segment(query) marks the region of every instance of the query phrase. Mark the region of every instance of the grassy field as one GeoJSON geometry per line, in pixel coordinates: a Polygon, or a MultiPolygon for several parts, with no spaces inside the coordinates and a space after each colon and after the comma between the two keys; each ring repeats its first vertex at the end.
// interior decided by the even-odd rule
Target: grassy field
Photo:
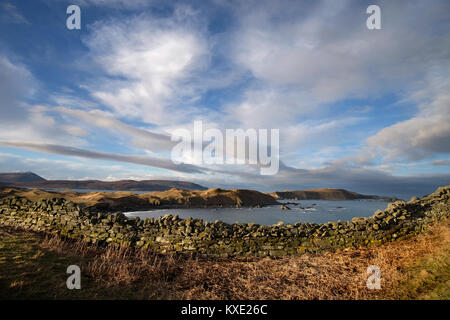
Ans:
{"type": "Polygon", "coordinates": [[[69,242],[59,238],[5,228],[0,228],[0,299],[450,299],[450,222],[446,221],[434,227],[426,234],[376,247],[352,249],[334,253],[309,254],[273,259],[268,258],[198,259],[169,255],[160,255],[145,251],[135,251],[124,248],[98,248],[79,242],[69,242]],[[82,275],[81,290],[68,290],[66,286],[66,268],[73,264],[80,266],[82,275]],[[381,290],[370,290],[366,288],[367,270],[368,265],[378,265],[382,271],[381,290]]]}

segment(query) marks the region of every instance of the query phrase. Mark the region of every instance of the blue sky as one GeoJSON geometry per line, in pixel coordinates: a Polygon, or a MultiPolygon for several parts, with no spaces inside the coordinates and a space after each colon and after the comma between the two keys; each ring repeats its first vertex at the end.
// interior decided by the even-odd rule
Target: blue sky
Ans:
{"type": "Polygon", "coordinates": [[[196,182],[211,187],[253,188],[266,191],[323,187],[340,187],[360,192],[402,196],[419,195],[431,192],[438,186],[450,183],[450,84],[449,80],[450,54],[450,4],[446,1],[209,1],[87,0],[77,1],[52,0],[4,1],[0,4],[0,171],[32,171],[49,179],[178,179],[196,182]],[[172,131],[179,128],[191,129],[195,120],[202,120],[205,127],[220,129],[280,129],[280,169],[277,175],[262,177],[256,167],[248,165],[208,166],[174,165],[170,157],[172,131]],[[81,30],[67,30],[66,7],[76,3],[81,9],[81,30]],[[381,30],[368,30],[366,8],[373,3],[381,7],[381,30]]]}

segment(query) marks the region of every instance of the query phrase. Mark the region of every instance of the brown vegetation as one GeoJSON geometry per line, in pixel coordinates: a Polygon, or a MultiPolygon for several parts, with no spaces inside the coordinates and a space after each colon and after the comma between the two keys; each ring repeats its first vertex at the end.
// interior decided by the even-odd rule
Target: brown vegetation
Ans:
{"type": "MultiPolygon", "coordinates": [[[[439,225],[431,228],[429,232],[410,239],[390,243],[376,247],[366,247],[342,251],[334,253],[306,254],[276,259],[267,258],[199,259],[184,256],[160,255],[148,251],[114,247],[100,248],[89,246],[82,242],[70,242],[57,237],[45,238],[39,237],[35,234],[20,233],[33,236],[36,252],[49,252],[69,259],[72,263],[81,265],[83,277],[83,288],[75,293],[64,288],[64,274],[52,285],[56,288],[45,288],[44,292],[55,292],[54,298],[81,298],[188,299],[399,299],[432,298],[449,299],[450,267],[450,224],[448,220],[439,225]],[[382,273],[381,290],[370,290],[366,288],[367,268],[370,264],[380,266],[382,273]]],[[[4,274],[8,263],[14,265],[14,261],[4,261],[0,281],[9,281],[8,297],[28,286],[23,282],[27,278],[8,277],[4,274]]],[[[39,265],[40,272],[52,277],[48,269],[54,272],[55,268],[51,260],[45,264],[39,265]]],[[[2,241],[11,237],[17,237],[17,232],[3,229],[0,235],[2,241]]]]}
{"type": "Polygon", "coordinates": [[[17,196],[26,198],[32,201],[38,201],[43,199],[62,198],[87,207],[93,207],[99,210],[108,211],[118,211],[145,210],[155,208],[194,207],[248,207],[272,205],[280,204],[273,197],[267,194],[252,190],[245,190],[235,189],[231,190],[217,189],[219,188],[200,191],[189,191],[174,188],[166,191],[155,192],[140,194],[125,191],[117,192],[96,192],[80,193],[72,191],[46,191],[37,189],[5,188],[0,188],[0,198],[17,196]]]}

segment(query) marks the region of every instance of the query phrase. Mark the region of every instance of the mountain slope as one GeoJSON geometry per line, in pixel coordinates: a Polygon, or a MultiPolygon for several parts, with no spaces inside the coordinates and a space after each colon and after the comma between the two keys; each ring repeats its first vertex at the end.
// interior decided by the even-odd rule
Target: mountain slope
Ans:
{"type": "Polygon", "coordinates": [[[0,173],[0,182],[7,183],[20,183],[37,182],[41,182],[46,181],[45,179],[36,174],[32,172],[12,172],[10,173],[0,173]]]}

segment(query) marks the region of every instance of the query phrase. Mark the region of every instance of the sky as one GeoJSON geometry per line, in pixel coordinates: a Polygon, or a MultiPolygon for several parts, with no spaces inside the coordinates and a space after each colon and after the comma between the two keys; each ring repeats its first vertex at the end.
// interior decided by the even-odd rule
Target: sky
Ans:
{"type": "MultiPolygon", "coordinates": [[[[430,193],[440,186],[450,184],[450,2],[446,0],[334,1],[254,1],[70,0],[5,0],[0,3],[0,172],[32,171],[48,179],[98,179],[110,181],[124,179],[166,179],[192,181],[209,187],[246,188],[268,191],[333,187],[365,193],[403,197],[430,193]],[[236,164],[174,163],[172,133],[181,128],[193,133],[194,121],[202,121],[204,129],[256,129],[279,130],[279,171],[273,175],[261,175],[260,164],[236,164]],[[366,25],[368,5],[379,5],[382,29],[369,30],[366,25]],[[68,5],[80,6],[81,28],[69,30],[66,25],[68,5]]],[[[185,153],[188,160],[193,153],[185,153]]]]}

